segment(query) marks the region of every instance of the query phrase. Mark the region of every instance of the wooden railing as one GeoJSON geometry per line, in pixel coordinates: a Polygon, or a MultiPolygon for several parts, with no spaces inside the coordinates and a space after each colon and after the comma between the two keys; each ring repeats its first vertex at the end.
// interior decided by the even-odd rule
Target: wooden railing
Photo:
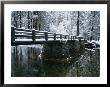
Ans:
{"type": "Polygon", "coordinates": [[[33,29],[23,29],[19,28],[11,27],[11,41],[14,42],[15,42],[15,39],[24,39],[22,38],[32,39],[33,43],[34,41],[35,43],[36,39],[45,39],[45,41],[47,41],[51,38],[53,39],[51,40],[64,39],[73,40],[78,37],[74,36],[73,36],[58,34],[54,33],[45,31],[40,31],[33,29]]]}

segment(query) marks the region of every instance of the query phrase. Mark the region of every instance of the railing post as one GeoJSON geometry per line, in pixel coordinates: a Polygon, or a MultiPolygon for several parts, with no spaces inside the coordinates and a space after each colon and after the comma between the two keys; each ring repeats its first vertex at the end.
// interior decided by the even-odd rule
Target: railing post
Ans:
{"type": "Polygon", "coordinates": [[[79,42],[80,41],[80,37],[78,37],[79,42]]]}
{"type": "Polygon", "coordinates": [[[35,42],[35,29],[32,29],[32,41],[35,42]]]}
{"type": "Polygon", "coordinates": [[[71,40],[73,40],[73,36],[71,36],[71,40]]]}
{"type": "Polygon", "coordinates": [[[56,34],[54,32],[54,40],[56,40],[56,34]]]}
{"type": "Polygon", "coordinates": [[[15,28],[13,27],[11,27],[11,43],[15,41],[15,28]]]}
{"type": "Polygon", "coordinates": [[[73,36],[73,41],[75,38],[75,36],[73,36]]]}
{"type": "Polygon", "coordinates": [[[48,34],[49,33],[45,32],[45,39],[47,42],[48,38],[48,34]]]}
{"type": "Polygon", "coordinates": [[[66,35],[64,35],[64,39],[66,39],[66,35]]]}
{"type": "Polygon", "coordinates": [[[62,39],[62,34],[60,34],[60,39],[62,39]]]}

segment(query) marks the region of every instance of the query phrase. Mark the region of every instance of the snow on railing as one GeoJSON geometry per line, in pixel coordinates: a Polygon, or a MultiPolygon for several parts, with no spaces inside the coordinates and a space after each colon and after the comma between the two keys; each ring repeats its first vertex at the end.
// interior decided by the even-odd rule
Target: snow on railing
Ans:
{"type": "Polygon", "coordinates": [[[50,39],[55,41],[56,40],[72,40],[82,38],[80,37],[66,35],[55,33],[50,32],[46,31],[40,31],[33,29],[25,29],[21,28],[11,27],[11,38],[12,42],[18,41],[22,41],[25,40],[23,41],[28,41],[29,38],[29,42],[31,38],[31,41],[35,42],[36,41],[40,40],[40,42],[43,38],[43,42],[45,40],[46,41],[50,40],[50,39]],[[21,39],[23,40],[19,40],[20,39],[21,39]]]}

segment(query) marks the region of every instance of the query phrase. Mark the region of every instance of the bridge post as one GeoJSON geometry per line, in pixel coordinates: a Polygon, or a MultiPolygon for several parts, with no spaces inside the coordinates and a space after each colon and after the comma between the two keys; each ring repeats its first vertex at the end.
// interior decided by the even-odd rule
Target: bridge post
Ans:
{"type": "Polygon", "coordinates": [[[62,34],[60,34],[60,39],[62,39],[62,34]]]}
{"type": "Polygon", "coordinates": [[[66,39],[66,35],[64,35],[64,39],[66,39]]]}
{"type": "Polygon", "coordinates": [[[78,37],[78,40],[81,41],[81,37],[78,37]]]}
{"type": "Polygon", "coordinates": [[[72,40],[74,40],[74,36],[72,36],[72,40]]]}
{"type": "Polygon", "coordinates": [[[15,28],[13,27],[11,27],[11,43],[15,41],[15,28]]]}
{"type": "Polygon", "coordinates": [[[71,41],[73,38],[73,36],[71,36],[71,41]]]}
{"type": "Polygon", "coordinates": [[[54,32],[54,40],[56,40],[56,34],[54,32]]]}
{"type": "Polygon", "coordinates": [[[73,41],[75,38],[75,36],[73,36],[73,41]]]}
{"type": "Polygon", "coordinates": [[[35,42],[35,29],[32,29],[32,41],[35,42]]]}
{"type": "Polygon", "coordinates": [[[45,32],[45,39],[47,42],[48,38],[48,34],[49,33],[45,32]]]}

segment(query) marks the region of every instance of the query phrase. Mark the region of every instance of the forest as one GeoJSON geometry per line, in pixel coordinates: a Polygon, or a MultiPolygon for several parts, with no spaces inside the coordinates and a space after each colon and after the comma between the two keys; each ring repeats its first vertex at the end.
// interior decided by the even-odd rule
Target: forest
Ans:
{"type": "Polygon", "coordinates": [[[47,31],[55,33],[57,33],[69,35],[80,36],[86,39],[91,41],[92,40],[99,41],[100,39],[100,12],[98,11],[13,11],[11,14],[11,25],[16,27],[19,28],[29,29],[33,29],[33,28],[40,31],[40,30],[47,31]]]}

